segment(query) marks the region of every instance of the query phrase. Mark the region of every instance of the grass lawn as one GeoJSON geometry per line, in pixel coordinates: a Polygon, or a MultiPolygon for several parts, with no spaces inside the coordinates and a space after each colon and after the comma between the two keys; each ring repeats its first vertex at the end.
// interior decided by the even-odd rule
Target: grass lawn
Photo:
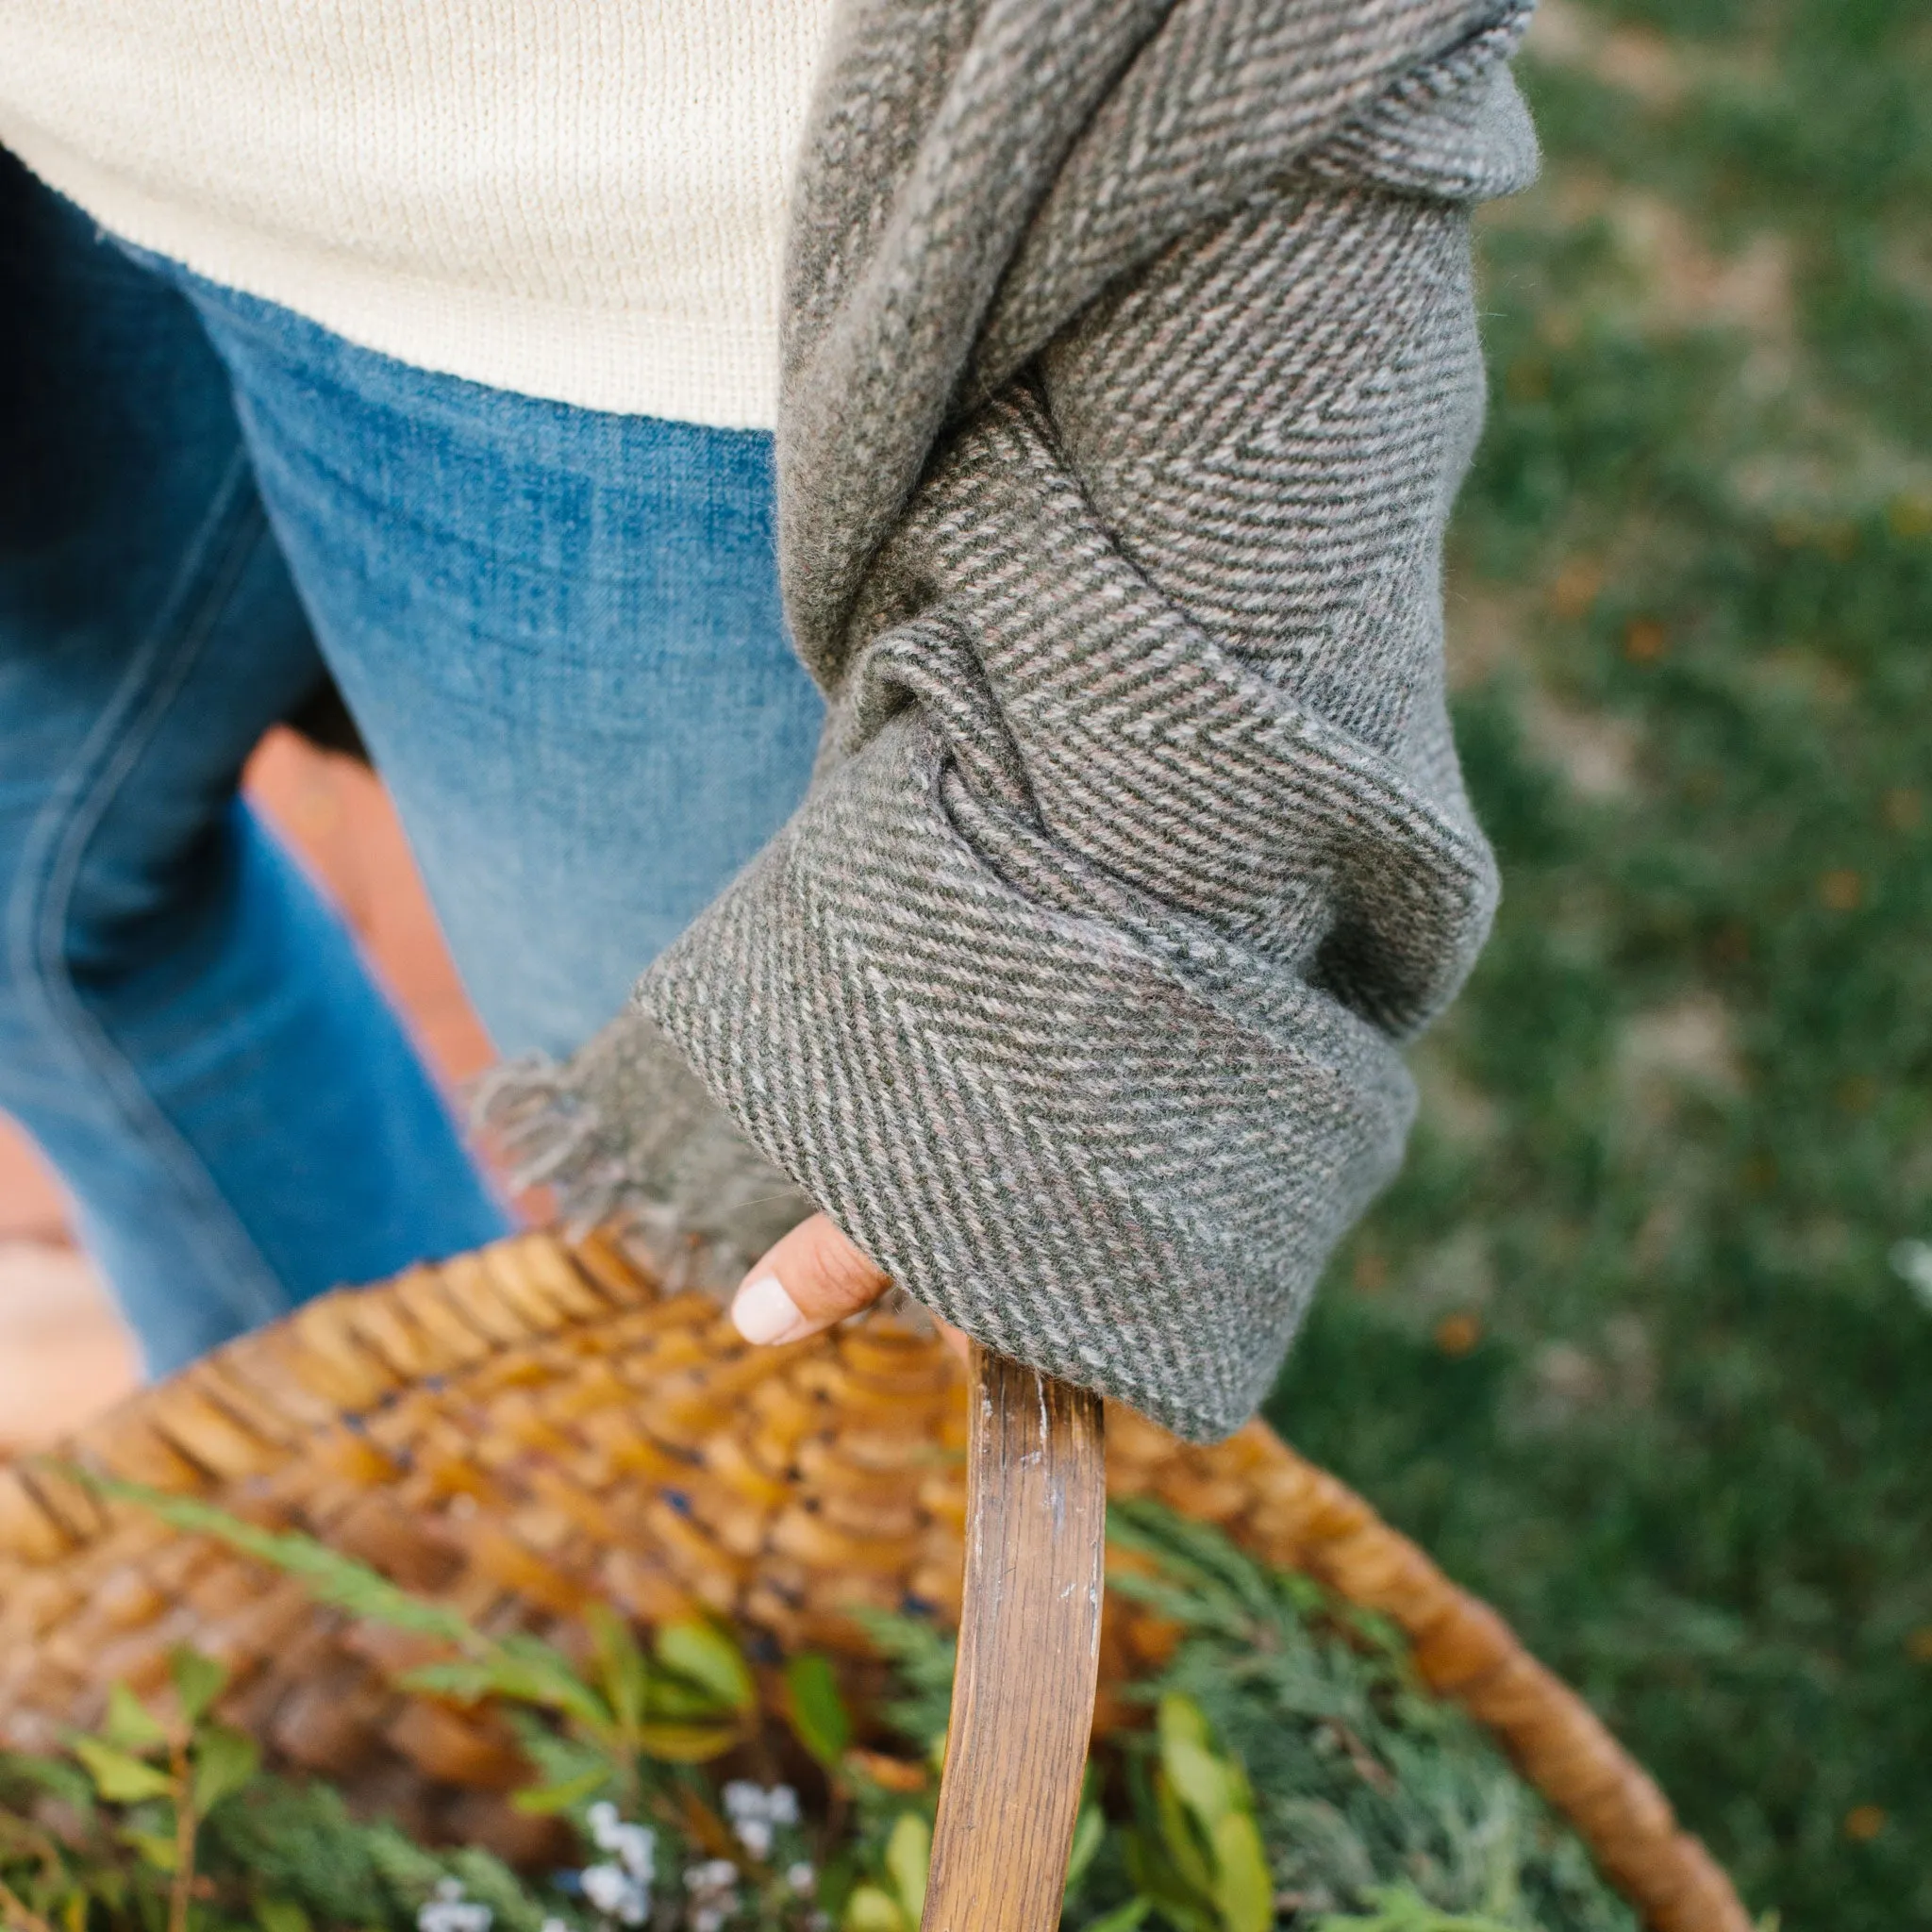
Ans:
{"type": "Polygon", "coordinates": [[[1425,1101],[1407,1172],[1340,1259],[1271,1409],[1289,1436],[1365,1491],[1589,1694],[1734,1873],[1752,1908],[1821,1932],[1932,1927],[1932,10],[1920,0],[1546,0],[1522,70],[1547,149],[1542,184],[1482,221],[1491,422],[1457,521],[1450,592],[1453,666],[1469,777],[1504,864],[1505,904],[1487,957],[1453,1016],[1415,1057],[1425,1101]]]}

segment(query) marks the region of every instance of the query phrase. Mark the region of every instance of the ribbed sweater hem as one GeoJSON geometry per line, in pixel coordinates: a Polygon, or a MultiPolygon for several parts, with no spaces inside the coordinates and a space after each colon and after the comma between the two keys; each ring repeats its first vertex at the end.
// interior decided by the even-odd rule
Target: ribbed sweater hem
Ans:
{"type": "Polygon", "coordinates": [[[596,410],[646,415],[726,428],[771,429],[776,419],[778,367],[776,303],[770,327],[731,326],[710,318],[603,309],[533,300],[400,273],[370,260],[244,229],[154,196],[28,126],[0,125],[0,142],[53,188],[81,207],[110,234],[174,260],[211,281],[291,308],[356,344],[418,367],[495,388],[596,410]]]}

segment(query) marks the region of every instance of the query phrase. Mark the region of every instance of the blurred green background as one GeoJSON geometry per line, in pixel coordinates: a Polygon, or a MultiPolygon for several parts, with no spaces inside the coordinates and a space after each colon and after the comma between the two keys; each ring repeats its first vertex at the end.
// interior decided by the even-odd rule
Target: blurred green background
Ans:
{"type": "Polygon", "coordinates": [[[1469,778],[1504,867],[1505,901],[1492,944],[1459,1007],[1416,1056],[1424,1106],[1407,1171],[1338,1262],[1270,1411],[1292,1440],[1358,1486],[1588,1693],[1736,1876],[1751,1907],[1795,1928],[1880,1932],[1932,1925],[1932,6],[1919,0],[1545,0],[1521,67],[1547,156],[1540,186],[1484,213],[1480,238],[1492,414],[1454,531],[1451,670],[1469,778]]]}

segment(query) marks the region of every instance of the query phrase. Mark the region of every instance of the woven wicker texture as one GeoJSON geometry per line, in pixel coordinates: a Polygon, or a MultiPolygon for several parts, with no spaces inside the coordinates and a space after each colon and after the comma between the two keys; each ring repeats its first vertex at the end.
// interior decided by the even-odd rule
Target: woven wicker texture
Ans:
{"type": "MultiPolygon", "coordinates": [[[[111,1682],[152,1688],[175,1645],[189,1641],[232,1666],[226,1715],[258,1734],[283,1766],[322,1774],[419,1830],[536,1857],[547,1828],[503,1801],[527,1770],[496,1716],[400,1692],[393,1677],[425,1655],[413,1641],[316,1608],[293,1581],[91,1492],[61,1472],[75,1464],[213,1501],[256,1522],[304,1530],[496,1629],[528,1628],[575,1647],[577,1611],[599,1597],[651,1624],[701,1605],[737,1620],[758,1656],[820,1648],[864,1682],[868,1651],[849,1607],[926,1604],[954,1618],[960,1589],[964,1422],[960,1370],[930,1335],[878,1318],[787,1350],[746,1350],[708,1296],[666,1292],[605,1235],[575,1246],[534,1234],[370,1289],[335,1293],[134,1398],[54,1455],[0,1467],[0,1744],[45,1749],[67,1725],[95,1723],[111,1682]]],[[[1124,1411],[1110,1413],[1108,1451],[1111,1494],[1155,1494],[1273,1562],[1296,1567],[1406,1628],[1427,1680],[1488,1724],[1659,1932],[1750,1932],[1730,1884],[1584,1704],[1358,1498],[1257,1424],[1216,1447],[1190,1447],[1124,1411]]],[[[1101,1725],[1120,1722],[1105,1686],[1174,1640],[1158,1617],[1114,1595],[1103,1637],[1101,1725]]]]}

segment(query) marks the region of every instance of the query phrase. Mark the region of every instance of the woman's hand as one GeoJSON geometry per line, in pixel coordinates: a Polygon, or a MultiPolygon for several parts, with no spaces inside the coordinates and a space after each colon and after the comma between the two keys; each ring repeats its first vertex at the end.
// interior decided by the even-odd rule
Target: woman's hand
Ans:
{"type": "MultiPolygon", "coordinates": [[[[824,1215],[819,1212],[789,1232],[751,1269],[734,1295],[729,1313],[738,1331],[749,1343],[776,1345],[804,1340],[871,1305],[891,1285],[890,1278],[824,1215]]],[[[963,1356],[967,1340],[959,1331],[934,1318],[947,1343],[963,1356]]]]}

